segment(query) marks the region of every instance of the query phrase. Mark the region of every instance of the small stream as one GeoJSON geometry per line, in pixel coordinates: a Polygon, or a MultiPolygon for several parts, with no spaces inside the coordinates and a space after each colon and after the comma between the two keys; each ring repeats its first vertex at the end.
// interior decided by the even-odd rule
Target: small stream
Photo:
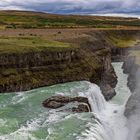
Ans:
{"type": "Polygon", "coordinates": [[[106,102],[98,86],[89,82],[85,81],[62,84],[36,89],[31,91],[7,94],[1,94],[0,97],[0,140],[62,140],[126,140],[127,134],[128,132],[126,126],[126,119],[123,114],[125,107],[125,105],[130,95],[130,92],[127,86],[127,75],[123,74],[123,70],[121,68],[123,63],[113,63],[116,73],[118,77],[118,83],[116,89],[117,94],[110,102],[106,102]],[[63,95],[75,97],[76,96],[83,96],[88,98],[93,112],[87,113],[77,113],[59,112],[59,109],[55,110],[50,110],[42,107],[42,102],[47,98],[51,97],[53,95],[63,95]]]}

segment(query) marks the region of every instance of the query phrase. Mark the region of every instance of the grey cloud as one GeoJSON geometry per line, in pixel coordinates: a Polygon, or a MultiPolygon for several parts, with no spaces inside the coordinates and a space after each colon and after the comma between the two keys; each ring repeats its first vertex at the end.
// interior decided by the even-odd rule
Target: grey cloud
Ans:
{"type": "Polygon", "coordinates": [[[39,0],[21,0],[23,1],[15,0],[1,0],[0,3],[0,9],[4,10],[5,9],[14,9],[14,7],[17,9],[24,9],[38,11],[48,12],[53,13],[72,14],[117,14],[140,15],[140,0],[39,0]]]}

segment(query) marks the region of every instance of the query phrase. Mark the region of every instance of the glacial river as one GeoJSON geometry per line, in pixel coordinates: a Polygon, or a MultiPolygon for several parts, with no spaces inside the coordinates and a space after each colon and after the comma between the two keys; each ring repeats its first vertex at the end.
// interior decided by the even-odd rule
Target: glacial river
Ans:
{"type": "Polygon", "coordinates": [[[116,73],[118,77],[118,83],[116,89],[117,95],[109,102],[105,101],[98,86],[89,82],[84,81],[78,82],[74,82],[36,89],[31,91],[14,93],[0,94],[0,140],[126,140],[127,134],[128,132],[126,126],[126,119],[123,114],[125,107],[125,105],[130,95],[130,91],[127,87],[127,75],[123,74],[123,70],[121,68],[123,63],[113,63],[116,73]],[[88,98],[92,109],[92,113],[80,113],[82,114],[74,113],[61,112],[58,110],[50,110],[42,107],[42,102],[53,95],[65,95],[74,97],[77,96],[83,96],[88,98]]]}

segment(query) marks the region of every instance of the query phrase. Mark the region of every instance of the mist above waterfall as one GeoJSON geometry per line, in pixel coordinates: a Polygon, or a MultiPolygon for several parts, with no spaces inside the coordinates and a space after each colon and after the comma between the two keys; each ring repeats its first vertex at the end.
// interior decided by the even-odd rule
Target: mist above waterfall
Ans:
{"type": "Polygon", "coordinates": [[[136,71],[137,72],[133,71],[132,71],[131,75],[133,76],[131,76],[132,82],[131,81],[132,85],[132,86],[136,87],[136,88],[129,99],[128,103],[127,104],[125,113],[128,119],[127,125],[129,129],[129,134],[127,140],[139,140],[140,138],[140,101],[139,103],[140,99],[140,68],[137,69],[137,70],[134,68],[136,71]],[[132,83],[133,82],[135,83],[132,83]]]}

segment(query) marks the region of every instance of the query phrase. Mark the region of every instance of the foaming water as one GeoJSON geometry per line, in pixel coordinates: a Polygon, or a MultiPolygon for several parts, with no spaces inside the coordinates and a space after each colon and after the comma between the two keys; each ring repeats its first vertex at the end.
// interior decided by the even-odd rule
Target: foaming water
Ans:
{"type": "Polygon", "coordinates": [[[127,134],[127,130],[125,126],[125,118],[123,115],[124,110],[124,106],[129,96],[129,92],[126,85],[127,81],[127,75],[123,74],[121,69],[122,63],[113,64],[119,78],[117,88],[116,86],[117,95],[112,101],[106,102],[98,86],[89,82],[84,81],[80,82],[75,82],[57,85],[38,89],[26,92],[15,93],[9,94],[1,94],[0,97],[0,140],[23,140],[23,136],[25,140],[77,140],[120,140],[124,140],[127,134]],[[83,96],[88,98],[93,112],[87,113],[76,113],[60,112],[61,109],[54,110],[50,110],[42,107],[42,103],[45,99],[57,94],[75,97],[76,96],[83,96]]]}
{"type": "Polygon", "coordinates": [[[81,95],[88,97],[90,103],[92,107],[92,110],[95,114],[98,119],[97,120],[98,123],[96,125],[94,124],[90,124],[90,128],[83,133],[82,132],[82,136],[78,137],[78,140],[86,139],[89,140],[127,140],[128,130],[126,126],[126,119],[123,114],[124,114],[125,105],[130,95],[131,95],[129,90],[127,86],[127,75],[123,74],[122,65],[122,63],[113,63],[114,68],[118,77],[118,84],[115,90],[116,90],[117,94],[110,102],[106,102],[103,97],[99,88],[99,87],[92,85],[91,86],[87,92],[81,93],[81,95]]]}
{"type": "Polygon", "coordinates": [[[89,86],[87,91],[85,92],[79,92],[79,96],[87,97],[89,102],[91,106],[92,112],[97,113],[97,114],[101,112],[103,110],[105,110],[107,102],[105,100],[102,94],[100,89],[97,85],[89,83],[88,81],[87,83],[89,86]]]}

